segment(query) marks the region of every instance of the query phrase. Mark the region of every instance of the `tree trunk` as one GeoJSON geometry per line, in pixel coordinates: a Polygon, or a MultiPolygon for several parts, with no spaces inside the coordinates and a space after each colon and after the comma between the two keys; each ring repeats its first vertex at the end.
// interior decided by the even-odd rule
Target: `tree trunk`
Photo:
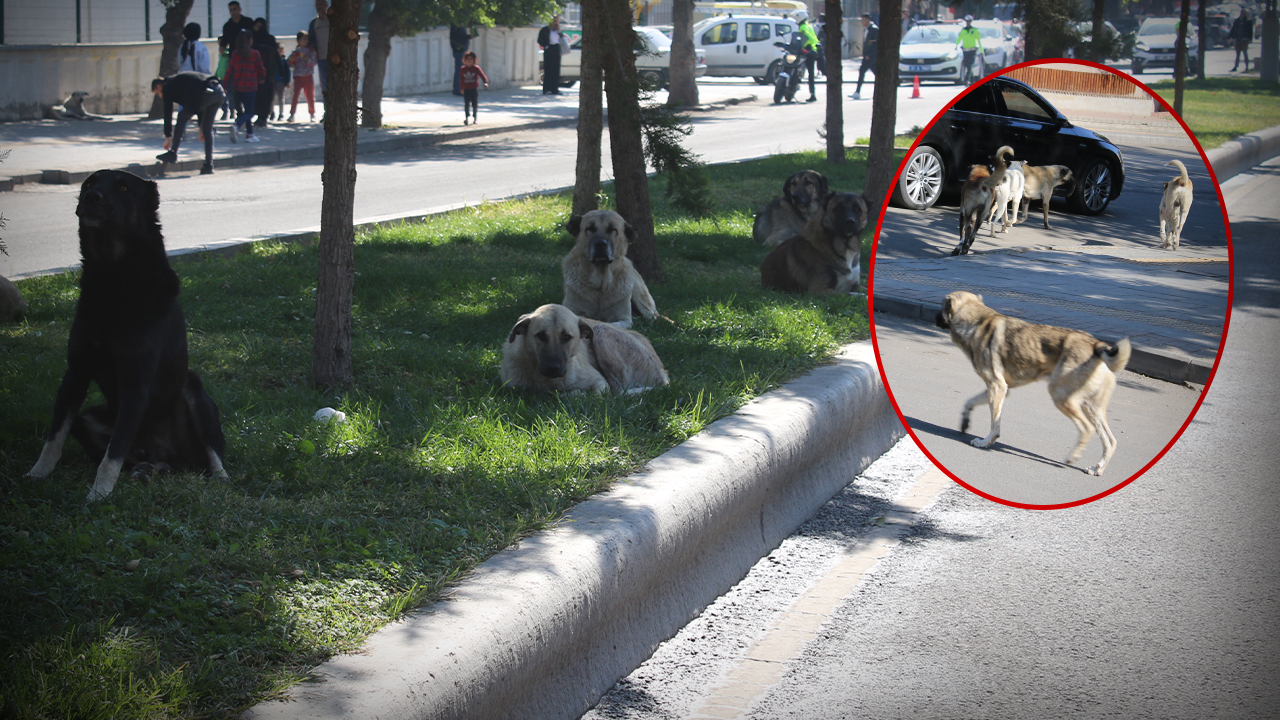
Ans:
{"type": "Polygon", "coordinates": [[[1104,20],[1104,16],[1107,0],[1094,0],[1092,20],[1092,39],[1090,53],[1090,57],[1094,62],[1101,63],[1105,61],[1102,52],[1104,34],[1105,30],[1104,20]]]}
{"type": "Polygon", "coordinates": [[[391,48],[391,40],[399,30],[399,17],[391,10],[386,9],[384,3],[376,3],[368,18],[368,43],[364,56],[365,75],[361,100],[361,127],[377,129],[382,127],[381,103],[386,72],[386,67],[391,48]]]}
{"type": "Polygon", "coordinates": [[[1185,72],[1188,53],[1187,48],[1187,32],[1190,10],[1190,0],[1182,0],[1176,47],[1174,75],[1175,81],[1175,98],[1173,106],[1176,113],[1180,116],[1182,115],[1182,105],[1185,82],[1185,72]]]}
{"type": "Polygon", "coordinates": [[[648,182],[647,166],[643,151],[643,137],[639,98],[639,85],[633,49],[635,41],[631,12],[628,0],[604,0],[603,63],[608,111],[608,123],[618,211],[630,224],[638,237],[630,244],[628,255],[648,284],[664,283],[664,275],[657,253],[648,182]]]}
{"type": "Polygon", "coordinates": [[[1037,45],[1041,31],[1039,14],[1035,10],[1035,4],[1042,0],[1022,0],[1021,5],[1024,17],[1024,60],[1034,60],[1040,57],[1037,45]]]}
{"type": "MultiPolygon", "coordinates": [[[[167,78],[177,73],[179,66],[178,52],[185,39],[182,32],[187,22],[188,15],[194,4],[194,0],[177,0],[174,4],[166,7],[164,24],[160,27],[159,32],[163,41],[160,63],[158,70],[159,76],[167,78]]],[[[147,119],[157,119],[163,117],[163,100],[154,96],[147,119]]]]}
{"type": "Polygon", "coordinates": [[[825,47],[827,75],[825,79],[826,87],[826,133],[827,159],[830,163],[841,164],[845,162],[845,149],[843,133],[842,55],[843,39],[843,8],[840,0],[825,0],[825,47]]]}
{"type": "Polygon", "coordinates": [[[357,55],[360,0],[335,0],[328,12],[331,23],[328,62],[328,88],[324,128],[325,138],[318,281],[312,355],[313,382],[320,387],[349,386],[354,380],[351,353],[352,308],[354,284],[354,199],[356,178],[357,102],[358,73],[357,55]]]}
{"type": "Polygon", "coordinates": [[[901,38],[901,0],[880,0],[879,9],[882,22],[879,31],[868,162],[867,178],[863,194],[869,204],[878,214],[884,199],[890,191],[898,163],[894,148],[897,109],[899,46],[901,38]]]}
{"type": "Polygon", "coordinates": [[[673,38],[670,56],[670,87],[668,101],[670,105],[678,107],[693,107],[699,104],[695,73],[696,61],[696,54],[692,31],[694,0],[673,0],[672,10],[673,38]]]}
{"type": "Polygon", "coordinates": [[[604,35],[604,11],[603,0],[583,0],[581,4],[583,32],[579,100],[579,115],[577,123],[577,160],[572,214],[579,215],[597,209],[600,186],[603,121],[603,76],[601,64],[604,35]]]}

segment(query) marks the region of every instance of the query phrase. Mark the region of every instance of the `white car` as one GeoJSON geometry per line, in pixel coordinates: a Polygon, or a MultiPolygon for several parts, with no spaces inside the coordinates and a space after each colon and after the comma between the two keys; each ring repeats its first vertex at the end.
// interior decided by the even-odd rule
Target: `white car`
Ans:
{"type": "Polygon", "coordinates": [[[1007,25],[999,20],[976,20],[971,24],[980,30],[984,52],[984,66],[987,73],[1015,64],[1016,51],[1015,40],[1007,25]]]}
{"type": "Polygon", "coordinates": [[[693,26],[694,43],[700,52],[705,51],[707,69],[706,74],[710,76],[750,76],[758,83],[765,85],[772,84],[776,78],[782,54],[773,42],[788,42],[792,33],[798,31],[798,23],[791,19],[778,16],[758,15],[706,17],[693,26]]]}
{"type": "MultiPolygon", "coordinates": [[[[635,48],[638,75],[642,82],[666,88],[670,85],[670,62],[671,40],[657,28],[645,26],[634,27],[637,37],[637,44],[635,48]]],[[[561,86],[570,87],[581,78],[582,39],[580,37],[571,44],[571,52],[561,58],[561,86]]],[[[695,49],[696,58],[695,77],[703,76],[708,71],[703,50],[695,49]]]]}
{"type": "Polygon", "coordinates": [[[924,80],[945,80],[959,82],[963,55],[956,46],[961,25],[953,23],[930,23],[915,25],[904,35],[900,45],[899,66],[899,77],[901,83],[911,83],[914,77],[924,80]]]}
{"type": "MultiPolygon", "coordinates": [[[[1133,74],[1141,74],[1146,68],[1157,67],[1174,68],[1176,60],[1177,28],[1179,18],[1145,18],[1138,30],[1131,67],[1133,74]]],[[[1196,25],[1190,24],[1187,35],[1187,75],[1197,72],[1199,59],[1198,46],[1198,29],[1196,25]]]]}

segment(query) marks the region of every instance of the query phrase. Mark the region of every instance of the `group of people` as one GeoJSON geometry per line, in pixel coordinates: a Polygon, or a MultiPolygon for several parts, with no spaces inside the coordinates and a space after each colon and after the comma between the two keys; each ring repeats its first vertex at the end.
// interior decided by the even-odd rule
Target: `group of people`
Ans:
{"type": "Polygon", "coordinates": [[[322,94],[327,77],[327,53],[329,22],[327,0],[315,0],[317,14],[306,31],[297,32],[295,49],[286,58],[283,46],[269,33],[266,18],[251,19],[244,15],[239,0],[231,0],[228,6],[230,16],[219,37],[219,65],[213,70],[209,51],[200,41],[202,29],[198,23],[189,23],[183,30],[184,41],[179,50],[179,72],[168,78],[157,77],[151,83],[151,91],[163,100],[165,152],[156,157],[163,163],[177,162],[177,154],[187,123],[195,116],[205,148],[205,160],[201,174],[212,174],[213,126],[220,110],[225,120],[231,111],[236,114],[230,130],[231,143],[238,142],[238,132],[243,130],[246,142],[258,142],[254,127],[265,127],[269,118],[279,121],[283,118],[284,90],[292,84],[293,92],[288,122],[294,122],[300,93],[305,96],[311,120],[315,120],[316,77],[322,94]],[[175,105],[178,109],[176,125],[172,120],[175,105]]]}

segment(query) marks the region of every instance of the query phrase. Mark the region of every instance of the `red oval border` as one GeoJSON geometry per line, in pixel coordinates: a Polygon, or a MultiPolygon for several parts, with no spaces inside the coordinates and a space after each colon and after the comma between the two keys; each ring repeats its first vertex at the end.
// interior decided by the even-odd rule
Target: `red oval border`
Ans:
{"type": "Polygon", "coordinates": [[[1001,70],[972,85],[941,109],[912,144],[894,176],[893,182],[883,201],[868,273],[868,315],[871,322],[872,340],[880,376],[890,400],[903,426],[921,451],[929,458],[933,465],[957,483],[976,495],[1007,506],[1024,509],[1041,510],[1063,509],[1087,504],[1117,492],[1139,478],[1155,465],[1177,442],[1196,416],[1216,376],[1229,329],[1233,307],[1235,262],[1230,221],[1220,184],[1202,146],[1185,122],[1166,101],[1144,84],[1127,74],[1102,64],[1077,59],[1055,58],[1024,62],[1001,70]],[[1153,459],[1127,479],[1098,494],[1068,503],[1040,505],[1010,501],[980,490],[967,483],[949,470],[928,451],[907,422],[888,381],[881,358],[876,330],[874,304],[876,258],[885,215],[892,195],[907,161],[927,132],[955,103],[988,79],[1019,68],[1043,64],[1076,64],[1103,70],[1132,82],[1163,106],[1182,127],[1200,155],[1213,182],[1223,217],[1228,249],[1228,305],[1218,349],[1210,375],[1192,410],[1176,433],[1153,459]]]}

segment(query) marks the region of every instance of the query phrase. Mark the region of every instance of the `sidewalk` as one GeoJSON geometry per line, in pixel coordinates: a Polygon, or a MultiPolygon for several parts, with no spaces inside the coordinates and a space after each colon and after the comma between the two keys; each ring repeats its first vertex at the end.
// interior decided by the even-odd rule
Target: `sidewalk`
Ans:
{"type": "MultiPolygon", "coordinates": [[[[125,169],[144,176],[198,171],[203,162],[203,150],[194,123],[189,124],[180,149],[178,163],[162,166],[153,158],[163,152],[163,120],[147,120],[144,115],[122,115],[99,121],[67,121],[47,120],[0,123],[0,151],[11,151],[0,167],[0,191],[12,190],[15,185],[27,183],[77,184],[97,169],[125,169]]],[[[358,153],[382,152],[429,145],[448,140],[485,136],[513,130],[576,125],[579,84],[555,96],[542,95],[539,85],[480,92],[480,125],[463,126],[462,99],[448,92],[382,99],[383,129],[359,129],[358,153]]],[[[319,162],[323,158],[324,128],[319,122],[273,123],[257,130],[261,143],[230,143],[230,121],[217,121],[214,154],[215,170],[303,161],[319,162]]],[[[764,95],[756,85],[699,84],[700,109],[752,101],[764,95]]],[[[300,103],[298,118],[307,118],[305,103],[300,103]]],[[[658,92],[654,100],[665,100],[666,92],[658,92]]],[[[317,115],[323,114],[323,105],[317,107],[317,115]]]]}
{"type": "Polygon", "coordinates": [[[1128,369],[1168,381],[1204,383],[1209,379],[1219,347],[1228,306],[1230,271],[1226,249],[1183,248],[1175,252],[1153,248],[1121,248],[1096,246],[1026,248],[923,259],[886,259],[875,262],[872,286],[875,310],[933,322],[944,294],[959,288],[980,294],[996,310],[1030,321],[1080,329],[1109,341],[1127,335],[1136,348],[1128,369]]]}

